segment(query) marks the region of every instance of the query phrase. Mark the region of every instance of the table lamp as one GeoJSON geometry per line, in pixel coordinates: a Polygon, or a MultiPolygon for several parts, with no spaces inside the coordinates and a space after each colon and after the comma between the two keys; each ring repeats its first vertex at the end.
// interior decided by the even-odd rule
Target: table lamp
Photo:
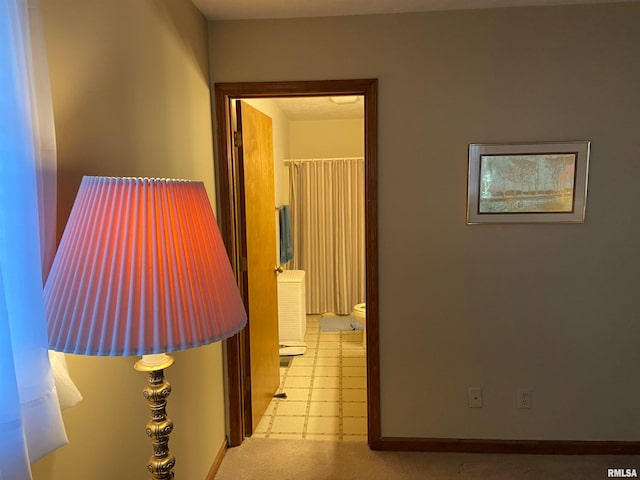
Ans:
{"type": "Polygon", "coordinates": [[[167,444],[174,424],[166,415],[166,402],[171,389],[162,372],[174,362],[166,353],[204,345],[229,337],[243,328],[247,318],[234,275],[216,223],[203,183],[194,181],[138,178],[84,177],[81,184],[44,289],[45,304],[50,348],[66,353],[107,356],[143,356],[135,365],[136,370],[149,372],[149,383],[142,393],[151,406],[151,418],[147,424],[147,433],[153,444],[153,453],[147,466],[154,479],[173,479],[175,460],[167,444]]]}

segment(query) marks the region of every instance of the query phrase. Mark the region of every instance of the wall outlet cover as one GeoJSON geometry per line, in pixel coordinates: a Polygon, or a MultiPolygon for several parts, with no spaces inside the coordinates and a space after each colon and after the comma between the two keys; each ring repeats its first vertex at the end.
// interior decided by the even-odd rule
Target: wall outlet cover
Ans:
{"type": "Polygon", "coordinates": [[[470,408],[480,408],[483,406],[483,402],[482,387],[470,387],[468,391],[468,403],[470,408]]]}
{"type": "Polygon", "coordinates": [[[532,390],[529,388],[522,388],[517,390],[517,409],[532,409],[532,390]]]}

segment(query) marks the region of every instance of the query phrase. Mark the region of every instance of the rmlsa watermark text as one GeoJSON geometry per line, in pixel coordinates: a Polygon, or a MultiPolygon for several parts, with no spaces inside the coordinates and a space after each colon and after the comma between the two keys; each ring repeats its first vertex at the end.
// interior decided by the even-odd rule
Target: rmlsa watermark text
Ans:
{"type": "Polygon", "coordinates": [[[637,469],[633,468],[611,468],[607,470],[608,478],[638,478],[637,469]]]}

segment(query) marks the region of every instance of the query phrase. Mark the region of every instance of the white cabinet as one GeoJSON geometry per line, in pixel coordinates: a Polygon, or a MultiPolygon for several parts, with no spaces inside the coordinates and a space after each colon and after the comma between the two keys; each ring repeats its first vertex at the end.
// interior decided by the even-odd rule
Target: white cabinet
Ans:
{"type": "Polygon", "coordinates": [[[306,325],[305,284],[305,271],[299,270],[284,270],[278,277],[277,285],[278,295],[279,340],[281,345],[286,345],[290,342],[303,342],[305,337],[306,325]]]}

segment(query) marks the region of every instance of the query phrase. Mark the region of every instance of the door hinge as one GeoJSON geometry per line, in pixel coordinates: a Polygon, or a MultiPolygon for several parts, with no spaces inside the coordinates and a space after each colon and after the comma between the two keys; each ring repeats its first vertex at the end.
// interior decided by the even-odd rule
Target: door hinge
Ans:
{"type": "Polygon", "coordinates": [[[233,132],[234,146],[237,147],[241,147],[242,145],[242,133],[238,131],[234,131],[236,132],[233,132]]]}
{"type": "Polygon", "coordinates": [[[241,256],[240,259],[240,267],[241,271],[246,272],[248,269],[248,261],[246,256],[241,256]]]}

